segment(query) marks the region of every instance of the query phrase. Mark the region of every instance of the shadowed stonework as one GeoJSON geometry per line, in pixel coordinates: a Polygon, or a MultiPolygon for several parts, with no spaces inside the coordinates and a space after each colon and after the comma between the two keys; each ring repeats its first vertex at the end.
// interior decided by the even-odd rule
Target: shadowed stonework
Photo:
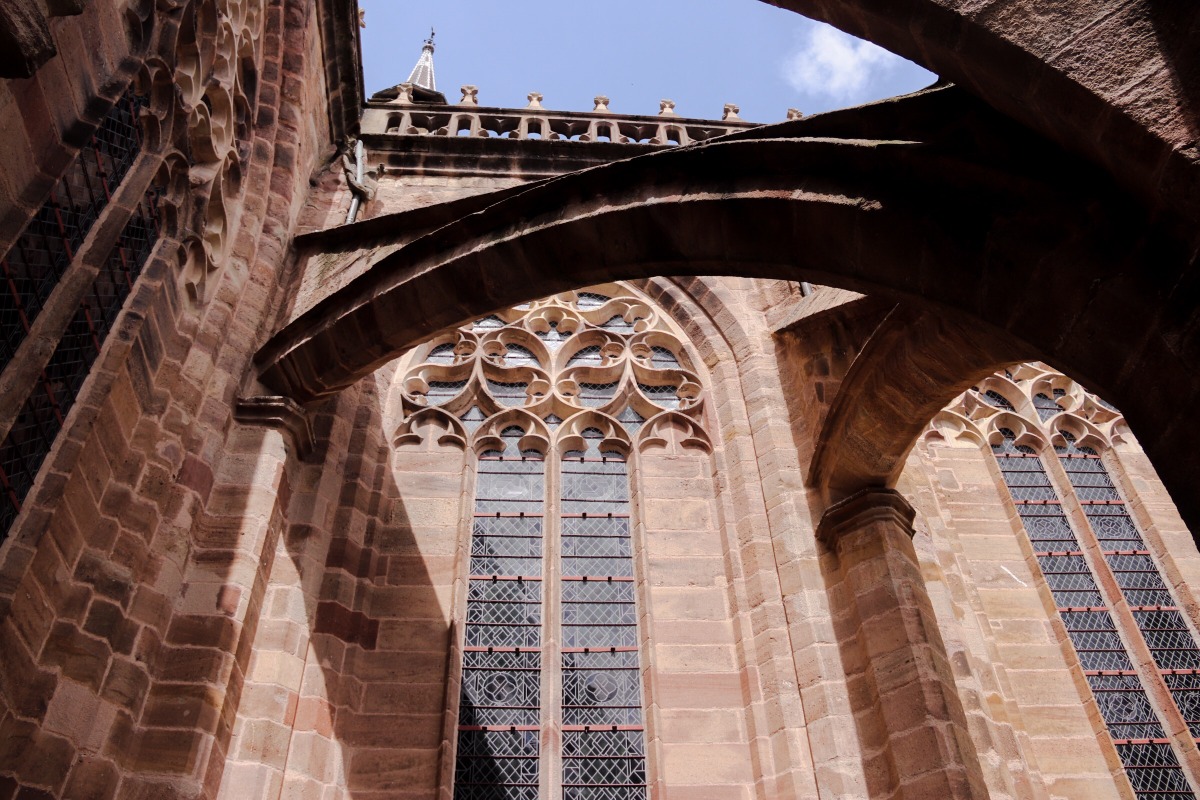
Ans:
{"type": "Polygon", "coordinates": [[[409,80],[365,97],[355,0],[44,0],[0,8],[0,799],[377,800],[411,798],[667,799],[1192,798],[1200,787],[1200,569],[1198,292],[1197,13],[1188,3],[1095,3],[779,1],[912,58],[945,80],[911,96],[761,127],[741,120],[734,105],[718,120],[613,113],[602,95],[587,109],[486,107],[487,87],[436,88],[433,43],[414,43],[409,80]]]}

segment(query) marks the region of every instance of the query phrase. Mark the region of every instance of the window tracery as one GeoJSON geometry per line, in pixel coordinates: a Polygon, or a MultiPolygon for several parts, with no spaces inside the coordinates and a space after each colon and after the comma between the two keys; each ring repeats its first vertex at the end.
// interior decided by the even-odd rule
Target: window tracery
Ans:
{"type": "Polygon", "coordinates": [[[537,798],[540,786],[561,785],[564,800],[641,800],[647,796],[647,768],[628,462],[639,440],[652,447],[676,439],[709,447],[703,430],[704,398],[691,356],[659,313],[617,284],[540,300],[498,312],[419,347],[402,383],[402,407],[411,416],[432,408],[455,417],[475,440],[476,492],[466,604],[455,782],[455,798],[537,798]],[[547,692],[562,701],[546,708],[547,692]],[[542,498],[548,487],[559,487],[553,498],[542,498]],[[543,736],[549,726],[560,735],[543,736]]]}

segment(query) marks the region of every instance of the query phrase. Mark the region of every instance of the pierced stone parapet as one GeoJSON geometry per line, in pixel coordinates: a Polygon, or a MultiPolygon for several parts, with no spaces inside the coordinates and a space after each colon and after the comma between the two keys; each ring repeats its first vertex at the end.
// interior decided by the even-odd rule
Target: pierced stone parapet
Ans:
{"type": "Polygon", "coordinates": [[[529,95],[529,105],[523,109],[484,108],[477,105],[478,88],[464,85],[462,102],[452,105],[415,104],[399,106],[393,103],[368,106],[363,119],[363,133],[405,136],[497,138],[523,140],[542,139],[554,141],[611,142],[624,144],[687,145],[756,126],[733,115],[722,121],[703,120],[681,117],[673,111],[674,102],[663,100],[658,115],[616,115],[609,111],[606,104],[597,102],[597,111],[568,113],[548,111],[542,105],[542,95],[533,91],[529,95]]]}

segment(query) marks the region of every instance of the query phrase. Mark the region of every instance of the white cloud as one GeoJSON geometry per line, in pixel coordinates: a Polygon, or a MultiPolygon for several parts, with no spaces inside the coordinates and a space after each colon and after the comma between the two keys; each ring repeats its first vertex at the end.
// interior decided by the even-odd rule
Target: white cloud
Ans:
{"type": "Polygon", "coordinates": [[[822,96],[842,102],[858,101],[871,83],[891,69],[904,64],[903,59],[871,43],[853,37],[825,24],[817,23],[802,32],[796,49],[788,56],[783,65],[784,77],[793,88],[804,94],[822,96]]]}

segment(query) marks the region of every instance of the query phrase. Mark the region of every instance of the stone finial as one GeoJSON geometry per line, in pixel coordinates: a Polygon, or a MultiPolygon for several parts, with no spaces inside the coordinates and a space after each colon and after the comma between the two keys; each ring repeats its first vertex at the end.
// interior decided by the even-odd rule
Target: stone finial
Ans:
{"type": "Polygon", "coordinates": [[[595,108],[594,106],[593,112],[600,112],[609,113],[608,103],[611,101],[609,97],[602,95],[594,97],[595,108]]]}
{"type": "Polygon", "coordinates": [[[462,97],[459,103],[461,105],[478,105],[478,87],[474,85],[464,85],[459,88],[462,93],[462,97]]]}
{"type": "Polygon", "coordinates": [[[541,103],[543,96],[540,92],[530,92],[527,96],[528,101],[527,109],[542,109],[543,107],[541,103]]]}
{"type": "Polygon", "coordinates": [[[406,82],[398,85],[396,88],[398,92],[396,98],[390,102],[394,104],[409,105],[414,104],[413,93],[413,83],[406,82]]]}
{"type": "Polygon", "coordinates": [[[722,120],[735,120],[740,121],[741,119],[738,115],[740,108],[737,104],[726,103],[724,104],[722,120]]]}
{"type": "Polygon", "coordinates": [[[674,109],[676,104],[673,100],[667,99],[662,99],[660,102],[660,108],[659,115],[676,115],[674,109]]]}
{"type": "Polygon", "coordinates": [[[787,109],[787,114],[786,118],[788,121],[802,119],[804,115],[799,109],[793,108],[787,109]]]}

